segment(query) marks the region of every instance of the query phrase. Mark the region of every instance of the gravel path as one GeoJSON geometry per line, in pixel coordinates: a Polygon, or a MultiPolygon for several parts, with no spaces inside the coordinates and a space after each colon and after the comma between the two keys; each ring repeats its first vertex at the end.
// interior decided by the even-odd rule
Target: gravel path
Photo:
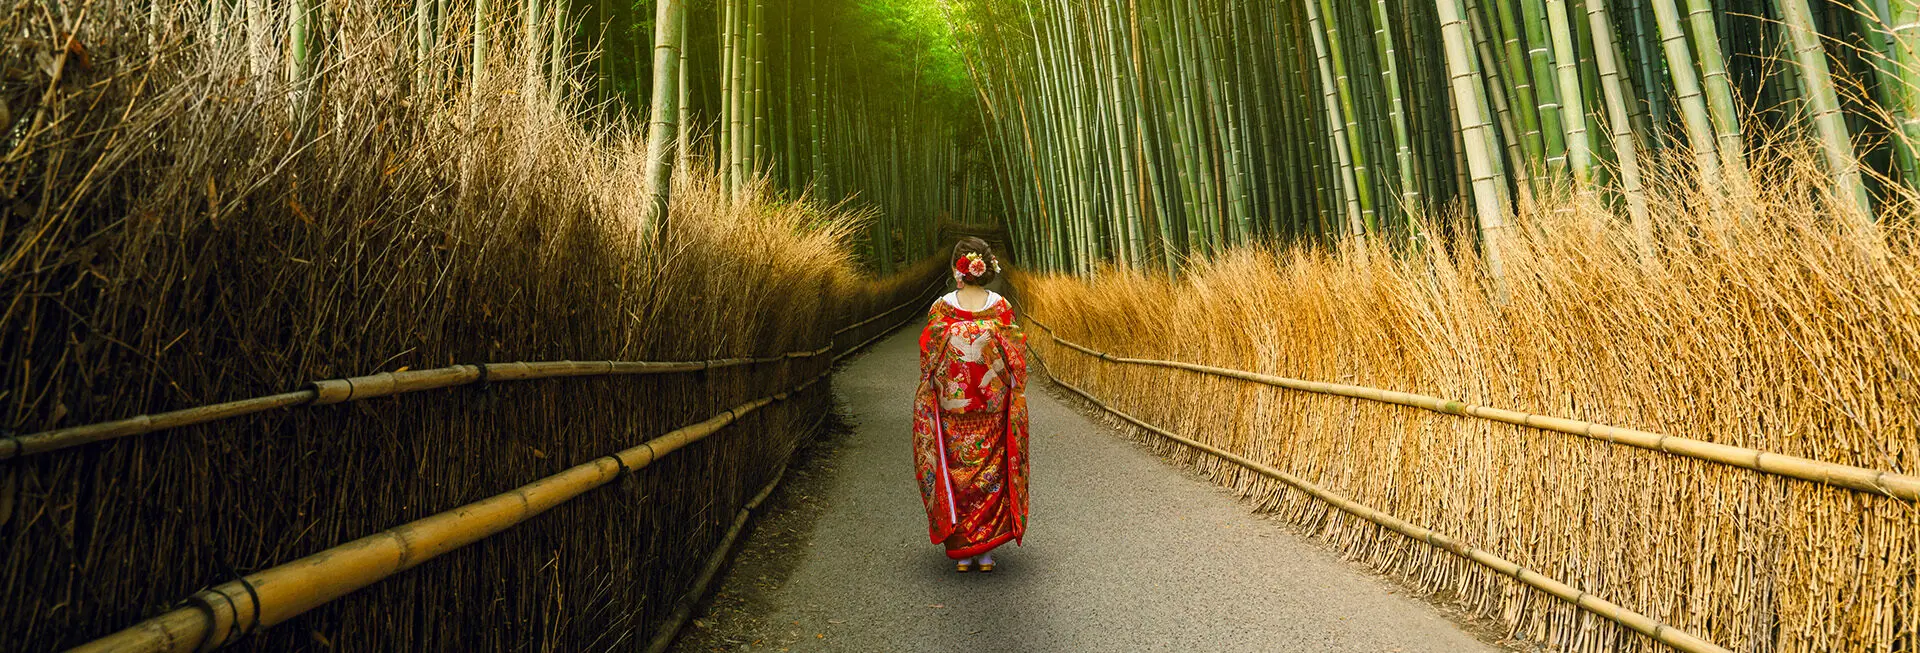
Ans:
{"type": "Polygon", "coordinates": [[[1407,596],[1403,587],[1343,561],[1326,547],[1256,515],[1216,486],[1191,478],[1038,388],[1029,391],[1032,435],[1031,522],[1024,547],[1002,547],[993,574],[956,573],[938,547],[927,542],[925,516],[910,472],[910,398],[917,375],[916,333],[910,330],[888,338],[835,375],[836,392],[854,421],[851,433],[813,463],[828,471],[802,481],[775,509],[812,513],[802,518],[772,513],[755,532],[716,601],[716,607],[681,643],[679,650],[908,651],[1290,651],[1455,652],[1496,650],[1428,602],[1407,596]]]}

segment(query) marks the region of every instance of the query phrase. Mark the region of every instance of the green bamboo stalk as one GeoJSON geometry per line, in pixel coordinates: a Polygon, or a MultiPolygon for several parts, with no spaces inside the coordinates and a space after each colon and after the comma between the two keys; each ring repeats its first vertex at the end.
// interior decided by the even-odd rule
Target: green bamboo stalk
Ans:
{"type": "Polygon", "coordinates": [[[1365,233],[1358,180],[1349,145],[1348,119],[1344,118],[1330,53],[1328,33],[1322,25],[1318,0],[1303,0],[1316,61],[1327,123],[1330,146],[1334,158],[1339,187],[1342,191],[1346,210],[1346,228],[1348,234],[1359,235],[1365,233]]]}
{"type": "Polygon", "coordinates": [[[735,128],[738,109],[737,96],[738,82],[736,75],[738,59],[736,55],[738,40],[738,17],[737,10],[740,0],[721,0],[723,4],[715,9],[721,15],[718,22],[720,29],[718,45],[721,71],[720,80],[719,123],[716,127],[717,142],[713,156],[724,190],[730,195],[737,191],[738,183],[735,166],[735,128]]]}
{"type": "Polygon", "coordinates": [[[1920,164],[1913,163],[1920,155],[1915,154],[1916,149],[1920,149],[1920,0],[1892,0],[1890,8],[1890,38],[1889,51],[1892,56],[1893,79],[1887,84],[1894,99],[1888,108],[1893,114],[1897,123],[1897,146],[1904,154],[1903,162],[1911,167],[1904,179],[1910,188],[1920,188],[1920,164]]]}
{"type": "Polygon", "coordinates": [[[1650,259],[1654,253],[1652,226],[1639,171],[1638,146],[1627,107],[1627,82],[1621,73],[1619,61],[1620,48],[1606,0],[1587,0],[1590,31],[1594,45],[1595,60],[1606,102],[1611,141],[1620,170],[1621,190],[1627,204],[1636,244],[1643,258],[1650,259]]]}
{"type": "MultiPolygon", "coordinates": [[[[1477,55],[1475,75],[1481,80],[1474,88],[1481,98],[1481,106],[1491,106],[1497,129],[1487,130],[1490,151],[1496,154],[1490,159],[1491,172],[1503,180],[1510,179],[1523,197],[1531,197],[1532,186],[1529,154],[1507,93],[1498,90],[1510,88],[1503,76],[1499,55],[1490,38],[1492,33],[1484,21],[1482,12],[1476,9],[1476,0],[1465,0],[1463,7],[1477,55]],[[1503,145],[1507,154],[1505,161],[1498,155],[1503,145]]],[[[1506,192],[1506,184],[1501,184],[1502,193],[1506,192]]]]}
{"type": "MultiPolygon", "coordinates": [[[[1515,18],[1511,0],[1493,0],[1493,22],[1487,34],[1497,38],[1502,47],[1491,50],[1497,63],[1487,67],[1489,79],[1502,78],[1507,83],[1498,85],[1507,99],[1509,120],[1514,122],[1515,134],[1524,158],[1515,158],[1513,168],[1517,174],[1531,177],[1534,170],[1550,158],[1543,135],[1539,99],[1528,66],[1529,58],[1526,47],[1521,43],[1522,29],[1515,18]]],[[[1469,1],[1467,8],[1472,12],[1475,3],[1469,1]]]]}
{"type": "Polygon", "coordinates": [[[1699,55],[1708,110],[1716,137],[1722,168],[1735,193],[1745,194],[1749,189],[1750,182],[1745,159],[1745,142],[1712,5],[1708,0],[1687,0],[1689,21],[1692,40],[1699,55]]]}
{"type": "Polygon", "coordinates": [[[1350,76],[1344,53],[1348,48],[1343,42],[1338,20],[1329,0],[1318,0],[1321,23],[1324,27],[1326,40],[1342,117],[1346,122],[1347,143],[1351,149],[1349,161],[1355,181],[1354,187],[1362,216],[1362,231],[1353,231],[1355,235],[1374,235],[1378,228],[1377,212],[1372,199],[1372,181],[1367,163],[1365,140],[1359,127],[1359,112],[1356,108],[1354,85],[1350,76]]]}
{"type": "Polygon", "coordinates": [[[1572,27],[1570,25],[1566,0],[1546,0],[1546,13],[1553,46],[1559,92],[1565,118],[1563,122],[1568,165],[1574,177],[1584,188],[1591,180],[1590,171],[1592,155],[1588,139],[1584,99],[1585,91],[1582,86],[1572,27]]]}
{"type": "Polygon", "coordinates": [[[656,8],[655,41],[653,64],[653,84],[648,137],[647,191],[651,199],[650,226],[656,239],[663,242],[667,231],[675,147],[679,135],[675,125],[680,113],[679,65],[684,44],[681,40],[687,11],[684,0],[658,0],[656,8]]]}
{"type": "Polygon", "coordinates": [[[1386,0],[1374,0],[1375,37],[1382,56],[1383,66],[1382,73],[1390,105],[1390,111],[1400,186],[1401,210],[1407,212],[1413,211],[1420,204],[1420,191],[1415,179],[1412,148],[1408,130],[1408,123],[1399,77],[1399,66],[1392,36],[1390,17],[1386,0]]]}
{"type": "MultiPolygon", "coordinates": [[[[572,9],[570,0],[555,0],[555,7],[551,14],[547,60],[548,68],[546,72],[549,83],[546,90],[549,104],[555,107],[562,106],[566,85],[571,76],[567,50],[573,25],[572,9]]],[[[685,42],[684,35],[680,41],[685,42]]]]}
{"type": "Polygon", "coordinates": [[[1671,79],[1696,167],[1702,186],[1716,191],[1723,186],[1717,141],[1708,117],[1704,96],[1695,71],[1686,32],[1683,28],[1674,0],[1651,0],[1671,79]]]}
{"type": "Polygon", "coordinates": [[[748,17],[750,22],[746,35],[749,40],[747,49],[749,60],[748,74],[750,83],[747,114],[751,122],[748,129],[748,168],[750,176],[757,177],[763,174],[768,158],[767,81],[767,69],[765,57],[765,37],[764,0],[754,0],[748,17]]]}
{"type": "Polygon", "coordinates": [[[747,0],[734,0],[730,3],[731,23],[729,59],[731,81],[729,107],[728,163],[731,195],[737,196],[745,187],[750,173],[747,162],[749,139],[747,132],[749,125],[749,57],[747,48],[751,31],[747,0]]]}
{"type": "Polygon", "coordinates": [[[1548,0],[1520,0],[1528,48],[1529,66],[1536,96],[1546,163],[1549,170],[1556,173],[1568,168],[1570,155],[1566,139],[1567,126],[1562,116],[1564,100],[1558,81],[1556,59],[1549,36],[1548,0]]]}
{"type": "Polygon", "coordinates": [[[288,80],[291,90],[292,106],[297,119],[304,121],[306,117],[306,105],[310,83],[311,57],[311,35],[314,10],[309,0],[289,0],[289,59],[288,80]]]}
{"type": "Polygon", "coordinates": [[[1459,131],[1467,159],[1483,252],[1490,276],[1498,282],[1504,278],[1502,251],[1507,223],[1508,208],[1504,205],[1503,180],[1496,175],[1489,146],[1492,140],[1490,117],[1475,88],[1480,82],[1473,72],[1474,56],[1470,49],[1471,38],[1462,0],[1436,0],[1447,67],[1460,126],[1459,131]]]}
{"type": "Polygon", "coordinates": [[[520,48],[525,56],[521,90],[522,102],[529,108],[536,106],[544,100],[546,84],[544,76],[545,60],[543,54],[545,50],[541,43],[542,25],[542,6],[540,0],[523,0],[523,12],[521,28],[520,48]]]}
{"type": "Polygon", "coordinates": [[[1854,154],[1845,116],[1841,112],[1819,30],[1806,0],[1779,0],[1783,27],[1788,34],[1819,140],[1826,157],[1837,202],[1850,206],[1861,220],[1872,221],[1874,217],[1871,202],[1861,176],[1858,160],[1854,154]]]}

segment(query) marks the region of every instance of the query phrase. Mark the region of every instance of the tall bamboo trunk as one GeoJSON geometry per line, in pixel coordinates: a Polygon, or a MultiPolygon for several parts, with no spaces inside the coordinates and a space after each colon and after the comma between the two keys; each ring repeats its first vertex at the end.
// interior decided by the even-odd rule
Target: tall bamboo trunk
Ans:
{"type": "Polygon", "coordinates": [[[1722,180],[1717,141],[1707,113],[1705,98],[1698,79],[1685,31],[1673,0],[1652,0],[1667,65],[1701,185],[1710,192],[1720,192],[1722,180]]]}
{"type": "Polygon", "coordinates": [[[1436,0],[1447,67],[1471,181],[1475,212],[1482,238],[1483,255],[1490,275],[1498,283],[1504,278],[1502,252],[1507,224],[1508,209],[1504,202],[1503,181],[1495,174],[1490,148],[1492,124],[1490,116],[1475,87],[1480,83],[1474,73],[1474,55],[1471,50],[1469,29],[1462,0],[1436,0]]]}
{"type": "Polygon", "coordinates": [[[546,90],[549,106],[563,107],[566,85],[571,77],[572,72],[568,63],[570,38],[573,26],[571,0],[555,0],[555,7],[551,13],[547,58],[547,72],[548,85],[546,90]]]}
{"type": "Polygon", "coordinates": [[[1330,55],[1330,40],[1321,24],[1320,10],[1317,0],[1303,0],[1314,50],[1328,127],[1329,145],[1336,163],[1336,173],[1345,203],[1346,229],[1351,236],[1364,233],[1361,201],[1349,143],[1348,120],[1344,117],[1330,55]]]}
{"type": "Polygon", "coordinates": [[[315,11],[310,0],[291,0],[289,4],[288,69],[288,80],[292,109],[297,121],[307,120],[307,107],[311,81],[312,36],[315,11]]]}
{"type": "Polygon", "coordinates": [[[1744,136],[1718,29],[1714,16],[1714,9],[1710,0],[1687,0],[1689,24],[1701,65],[1708,110],[1714,130],[1723,171],[1732,191],[1742,195],[1750,191],[1751,183],[1746,164],[1744,136]]]}
{"type": "Polygon", "coordinates": [[[1558,91],[1562,110],[1568,166],[1576,181],[1584,191],[1592,180],[1589,172],[1592,159],[1586,120],[1585,93],[1579,68],[1580,60],[1575,47],[1577,40],[1574,35],[1566,0],[1547,0],[1546,9],[1549,33],[1552,41],[1558,91]]]}
{"type": "Polygon", "coordinates": [[[1811,116],[1820,143],[1826,156],[1836,201],[1856,212],[1859,219],[1871,221],[1874,215],[1853,149],[1845,117],[1842,113],[1820,34],[1807,0],[1779,0],[1783,27],[1787,32],[1799,70],[1811,116]]]}
{"type": "Polygon", "coordinates": [[[648,166],[646,174],[647,191],[650,197],[651,227],[657,239],[664,239],[667,232],[672,176],[678,132],[676,122],[680,112],[679,66],[683,48],[683,25],[686,19],[686,0],[659,0],[657,4],[653,66],[653,83],[648,134],[648,166]]]}
{"type": "MultiPolygon", "coordinates": [[[[1920,120],[1920,0],[1892,0],[1890,8],[1890,46],[1894,82],[1888,85],[1894,99],[1889,108],[1896,117],[1899,145],[1907,154],[1907,159],[1920,159],[1920,120]]],[[[1910,188],[1920,188],[1920,177],[1910,174],[1905,181],[1910,188]]]]}
{"type": "Polygon", "coordinates": [[[488,37],[491,26],[489,0],[474,0],[474,14],[471,62],[469,73],[469,104],[470,120],[477,118],[483,98],[481,94],[486,81],[489,42],[488,37]]]}
{"type": "Polygon", "coordinates": [[[1637,247],[1643,259],[1652,259],[1654,245],[1651,221],[1639,170],[1639,150],[1628,109],[1627,82],[1621,72],[1619,42],[1616,36],[1606,0],[1585,0],[1588,4],[1589,25],[1594,45],[1595,61],[1607,105],[1610,139],[1620,171],[1621,190],[1626,202],[1637,247]]]}
{"type": "Polygon", "coordinates": [[[546,86],[544,71],[546,45],[541,37],[543,33],[542,7],[541,0],[523,0],[523,10],[520,48],[525,58],[521,91],[523,105],[530,111],[544,103],[546,86]]]}

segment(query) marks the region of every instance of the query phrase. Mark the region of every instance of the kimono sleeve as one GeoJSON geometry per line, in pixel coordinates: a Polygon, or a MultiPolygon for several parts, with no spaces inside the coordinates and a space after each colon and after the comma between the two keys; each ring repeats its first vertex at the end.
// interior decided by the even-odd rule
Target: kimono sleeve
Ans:
{"type": "Polygon", "coordinates": [[[933,356],[932,345],[939,332],[943,331],[945,322],[942,317],[939,305],[937,302],[929,311],[927,321],[919,338],[920,362],[920,368],[923,374],[929,373],[928,367],[933,356]]]}

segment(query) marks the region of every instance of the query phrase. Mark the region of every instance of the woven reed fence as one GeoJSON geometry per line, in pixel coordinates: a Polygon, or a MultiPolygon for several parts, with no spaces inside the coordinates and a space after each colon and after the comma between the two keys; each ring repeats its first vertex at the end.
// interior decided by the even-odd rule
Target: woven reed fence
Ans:
{"type": "Polygon", "coordinates": [[[578,361],[461,365],[324,380],[295,391],[0,439],[6,503],[0,514],[9,611],[0,618],[0,650],[55,650],[81,644],[160,613],[100,650],[188,650],[201,641],[246,649],[327,648],[354,650],[547,648],[607,651],[645,646],[644,636],[675,623],[711,560],[739,532],[736,513],[775,478],[792,449],[817,428],[832,402],[821,380],[835,361],[913,320],[943,278],[926,285],[933,263],[923,263],[898,279],[876,284],[823,286],[806,315],[751,311],[762,346],[782,353],[680,362],[578,361]],[[326,601],[373,582],[347,601],[326,601]],[[536,523],[499,532],[538,515],[536,523]],[[263,630],[303,613],[295,623],[263,630]]]}
{"type": "MultiPolygon", "coordinates": [[[[198,592],[183,606],[74,650],[94,652],[168,651],[181,653],[220,647],[257,629],[278,624],[346,594],[517,525],[581,495],[646,467],[759,411],[801,395],[831,373],[823,369],[788,389],[729,408],[714,416],[500,494],[368,536],[198,592]]],[[[938,283],[897,306],[836,330],[835,338],[881,327],[885,330],[840,351],[832,343],[815,350],[754,359],[728,359],[691,362],[558,362],[468,366],[316,382],[311,390],[286,394],[305,396],[312,405],[324,405],[496,379],[505,381],[560,377],[704,372],[746,365],[825,360],[835,362],[913,320],[897,321],[902,310],[921,306],[938,283]]],[[[31,453],[106,439],[101,434],[133,435],[160,429],[154,424],[191,425],[246,414],[233,406],[253,408],[269,405],[271,401],[251,400],[176,412],[159,418],[145,417],[21,438],[31,453]]],[[[704,566],[690,593],[701,592],[743,526],[747,511],[758,505],[772,489],[772,482],[745,505],[723,538],[714,559],[704,566]]],[[[683,598],[666,628],[677,629],[690,602],[683,598]]],[[[791,370],[764,370],[790,379],[791,370]]],[[[654,642],[671,642],[671,632],[654,638],[654,642]]],[[[785,472],[783,461],[774,482],[785,472]]]]}
{"type": "MultiPolygon", "coordinates": [[[[1920,523],[1911,464],[1912,405],[1883,402],[1877,411],[1811,408],[1821,402],[1763,386],[1750,389],[1759,402],[1801,412],[1749,414],[1704,402],[1721,397],[1717,375],[1686,377],[1700,395],[1673,403],[1647,400],[1680,386],[1680,370],[1655,364],[1632,384],[1607,374],[1626,348],[1552,360],[1566,368],[1501,359],[1495,367],[1456,352],[1427,350],[1442,319],[1479,349],[1509,355],[1542,333],[1563,350],[1587,332],[1565,304],[1506,319],[1510,333],[1480,331],[1469,319],[1416,303],[1391,270],[1355,274],[1320,254],[1307,261],[1269,254],[1219,262],[1178,283],[1118,273],[1089,280],[1021,275],[1015,279],[1024,318],[1046,326],[1030,340],[1054,378],[1112,413],[1123,430],[1144,435],[1151,447],[1329,541],[1347,555],[1509,625],[1515,637],[1568,651],[1636,651],[1668,648],[1653,641],[1689,637],[1734,651],[1913,651],[1920,642],[1920,523]],[[1855,439],[1850,447],[1816,446],[1803,435],[1816,426],[1849,435],[1868,423],[1880,429],[1880,441],[1855,439]],[[1792,437],[1749,435],[1757,429],[1790,430],[1792,437]]],[[[1654,342],[1674,349],[1673,366],[1693,362],[1692,339],[1668,335],[1654,342]]],[[[1899,386],[1869,385],[1859,389],[1895,397],[1899,386]]],[[[1534,301],[1522,287],[1511,302],[1534,301]]]]}
{"type": "MultiPolygon", "coordinates": [[[[1512,578],[1516,581],[1603,617],[1677,649],[1691,653],[1727,653],[1725,649],[1691,634],[1679,631],[1599,597],[1584,592],[1483,550],[1453,540],[1444,535],[1366,506],[1288,473],[1204,443],[1169,432],[1116,409],[1076,386],[1056,378],[1053,382],[1124,422],[1147,432],[1212,455],[1282,483],[1349,514],[1412,539],[1449,552],[1512,578]]],[[[1055,337],[1055,341],[1073,348],[1072,344],[1055,337]]]]}
{"type": "MultiPolygon", "coordinates": [[[[648,161],[645,135],[615,106],[529,101],[514,74],[422,95],[413,66],[394,65],[394,28],[381,11],[330,12],[313,78],[291,99],[282,73],[262,74],[259,43],[208,37],[206,5],[111,1],[43,5],[74,33],[72,54],[46,50],[54,32],[0,46],[9,69],[30,70],[37,52],[69,61],[56,83],[4,86],[8,105],[46,108],[44,129],[12,141],[0,218],[0,532],[0,652],[74,647],[175,608],[197,591],[513,489],[785,390],[827,368],[826,356],[676,372],[505,381],[543,368],[487,365],[484,384],[478,361],[678,361],[769,357],[861,342],[889,325],[883,318],[834,338],[834,331],[915,297],[935,275],[936,261],[878,281],[857,272],[857,242],[872,217],[857,209],[721,185],[711,165],[681,166],[663,233],[641,233],[661,219],[634,189],[648,161]],[[306,407],[340,384],[296,388],[296,383],[353,377],[350,393],[470,381],[466,386],[306,407]],[[234,413],[209,424],[179,410],[250,397],[272,397],[216,411],[234,413]],[[152,416],[90,430],[73,425],[152,416]]],[[[536,518],[233,643],[237,650],[632,650],[671,616],[747,500],[762,490],[831,403],[819,383],[536,518]]],[[[508,70],[518,51],[510,38],[492,57],[508,70]]],[[[564,364],[544,371],[595,372],[594,365],[564,364]]]]}

